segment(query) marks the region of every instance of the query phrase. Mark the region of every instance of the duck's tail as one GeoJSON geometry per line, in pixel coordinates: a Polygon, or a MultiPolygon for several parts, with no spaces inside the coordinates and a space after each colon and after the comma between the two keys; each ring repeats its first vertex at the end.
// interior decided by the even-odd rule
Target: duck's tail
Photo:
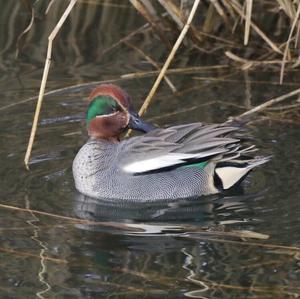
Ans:
{"type": "Polygon", "coordinates": [[[253,157],[246,155],[256,150],[257,149],[253,146],[247,148],[241,149],[235,152],[228,155],[223,156],[216,164],[215,171],[216,181],[218,181],[221,188],[225,190],[230,188],[242,181],[247,174],[254,168],[269,161],[271,156],[264,157],[262,156],[257,156],[253,157]]]}

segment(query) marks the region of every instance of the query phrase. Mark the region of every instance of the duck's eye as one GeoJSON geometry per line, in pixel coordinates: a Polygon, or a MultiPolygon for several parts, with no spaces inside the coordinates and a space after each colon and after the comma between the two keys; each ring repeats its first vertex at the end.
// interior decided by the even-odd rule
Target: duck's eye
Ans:
{"type": "Polygon", "coordinates": [[[111,105],[111,112],[113,113],[117,112],[121,112],[122,111],[122,107],[119,105],[117,104],[119,103],[113,103],[115,104],[111,105]]]}

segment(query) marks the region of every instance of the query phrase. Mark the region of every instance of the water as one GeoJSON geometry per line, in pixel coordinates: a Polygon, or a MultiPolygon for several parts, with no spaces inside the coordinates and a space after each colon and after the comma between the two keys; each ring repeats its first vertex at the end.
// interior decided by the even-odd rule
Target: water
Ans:
{"type": "MultiPolygon", "coordinates": [[[[210,298],[286,298],[300,296],[300,272],[299,249],[300,245],[299,156],[300,151],[299,126],[296,119],[285,122],[274,121],[256,122],[251,125],[251,132],[262,152],[273,157],[269,163],[252,173],[244,184],[244,190],[236,190],[230,194],[170,204],[123,206],[102,204],[76,194],[72,178],[71,163],[77,151],[86,139],[83,120],[84,100],[92,87],[72,89],[49,96],[45,99],[29,172],[22,165],[36,101],[20,102],[37,95],[43,68],[47,35],[59,17],[65,3],[56,1],[45,20],[43,13],[47,4],[37,3],[38,19],[25,39],[18,60],[14,58],[17,38],[31,20],[19,1],[2,1],[1,5],[0,106],[0,171],[1,255],[0,298],[210,298]],[[24,209],[15,210],[11,206],[24,209]],[[249,232],[260,233],[253,236],[249,232]]],[[[117,6],[103,6],[81,3],[73,12],[54,44],[53,61],[47,85],[47,91],[86,82],[114,79],[132,94],[135,108],[139,108],[156,76],[141,78],[120,78],[121,75],[154,69],[136,51],[122,44],[102,55],[102,50],[107,49],[121,38],[143,24],[142,20],[128,4],[117,6]]],[[[184,75],[169,75],[172,81],[181,93],[175,97],[164,82],[145,117],[161,126],[197,121],[221,122],[244,111],[244,106],[257,105],[263,101],[297,88],[298,73],[292,72],[286,76],[286,85],[278,86],[278,70],[273,68],[243,71],[226,66],[184,75]],[[226,78],[219,83],[208,78],[226,78]]],[[[130,41],[151,54],[155,60],[163,61],[166,51],[149,31],[130,41]]],[[[171,68],[195,65],[216,65],[221,63],[215,57],[192,54],[182,51],[171,68]]]]}

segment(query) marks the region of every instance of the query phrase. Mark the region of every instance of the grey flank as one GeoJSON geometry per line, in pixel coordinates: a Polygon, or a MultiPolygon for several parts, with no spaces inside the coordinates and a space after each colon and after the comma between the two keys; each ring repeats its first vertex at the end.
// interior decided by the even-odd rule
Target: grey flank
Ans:
{"type": "Polygon", "coordinates": [[[73,173],[77,190],[90,197],[114,201],[148,202],[162,200],[169,200],[213,194],[220,192],[220,186],[216,186],[215,180],[216,174],[215,170],[218,165],[232,162],[235,166],[252,168],[267,161],[268,158],[251,156],[255,146],[244,146],[234,135],[238,128],[220,125],[202,125],[200,122],[186,125],[176,126],[165,129],[157,129],[141,136],[133,137],[117,143],[112,143],[105,140],[91,139],[81,148],[73,162],[73,173]],[[199,157],[190,161],[186,159],[167,169],[157,167],[153,172],[129,173],[124,170],[125,166],[131,163],[164,156],[169,154],[190,154],[199,157]],[[207,165],[203,168],[197,167],[184,167],[188,164],[192,164],[198,161],[206,161],[207,165]]]}

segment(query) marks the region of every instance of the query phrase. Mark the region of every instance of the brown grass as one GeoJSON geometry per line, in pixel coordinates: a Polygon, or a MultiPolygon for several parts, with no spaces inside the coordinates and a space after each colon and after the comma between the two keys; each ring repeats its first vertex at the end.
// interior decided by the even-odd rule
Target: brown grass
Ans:
{"type": "MultiPolygon", "coordinates": [[[[118,46],[124,43],[138,53],[156,69],[153,74],[158,73],[158,76],[144,102],[139,113],[143,114],[147,109],[163,78],[173,93],[179,93],[178,88],[168,76],[168,69],[180,45],[191,51],[199,51],[199,54],[214,55],[222,55],[222,62],[227,57],[227,65],[244,70],[252,69],[263,66],[271,66],[278,69],[279,83],[283,83],[285,72],[297,68],[300,63],[297,51],[300,28],[299,18],[300,14],[300,2],[287,0],[268,1],[264,0],[260,1],[223,0],[205,1],[160,0],[156,1],[144,0],[131,0],[125,5],[119,5],[115,3],[103,1],[98,2],[92,1],[83,1],[94,6],[113,7],[126,9],[130,7],[135,9],[147,23],[131,32],[110,47],[101,51],[100,57],[108,53],[118,46]],[[145,50],[132,41],[138,35],[144,33],[149,30],[165,45],[167,57],[163,66],[145,50]],[[270,25],[263,20],[272,19],[274,24],[270,25]],[[288,28],[281,24],[289,24],[288,28]],[[194,15],[196,16],[192,23],[194,15]]],[[[24,162],[27,167],[30,158],[47,79],[51,58],[52,42],[63,22],[59,21],[49,39],[48,51],[43,78],[31,134],[24,162]]],[[[289,98],[299,92],[293,91],[286,96],[279,97],[280,101],[272,100],[257,107],[248,112],[243,113],[240,117],[263,111],[270,106],[289,98]]],[[[34,21],[35,11],[29,7],[27,11],[31,11],[31,18],[29,24],[19,37],[19,41],[29,34],[34,21]]],[[[144,72],[120,76],[119,80],[145,76],[144,72]]],[[[50,1],[44,14],[48,14],[56,2],[50,1]]],[[[64,17],[70,12],[76,0],[71,0],[64,17]]],[[[0,109],[0,110],[8,108],[16,104],[13,103],[0,109]]]]}

